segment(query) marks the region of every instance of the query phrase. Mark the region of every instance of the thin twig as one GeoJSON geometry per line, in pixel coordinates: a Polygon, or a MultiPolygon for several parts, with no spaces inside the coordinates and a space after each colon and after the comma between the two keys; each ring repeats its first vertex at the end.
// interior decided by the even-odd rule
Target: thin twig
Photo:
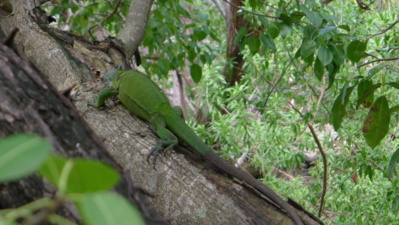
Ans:
{"type": "Polygon", "coordinates": [[[399,57],[397,57],[393,58],[379,59],[378,59],[371,61],[368,62],[360,65],[356,67],[359,68],[366,65],[377,62],[386,61],[390,61],[399,60],[399,57]]]}
{"type": "Polygon", "coordinates": [[[316,143],[322,156],[324,167],[323,186],[322,196],[321,197],[319,210],[318,215],[320,218],[322,213],[325,199],[325,197],[327,190],[327,184],[328,186],[327,179],[328,171],[327,158],[320,141],[318,138],[316,133],[312,125],[307,121],[306,120],[304,115],[290,102],[287,103],[291,106],[292,110],[293,109],[303,118],[308,127],[311,132],[312,136],[316,143]]]}

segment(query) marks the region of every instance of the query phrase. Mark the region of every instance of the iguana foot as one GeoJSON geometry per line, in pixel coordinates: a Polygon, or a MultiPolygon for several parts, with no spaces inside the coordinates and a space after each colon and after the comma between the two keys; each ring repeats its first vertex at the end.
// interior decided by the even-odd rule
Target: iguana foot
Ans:
{"type": "Polygon", "coordinates": [[[156,161],[160,151],[166,152],[173,147],[178,144],[177,138],[173,136],[173,138],[159,141],[157,145],[150,149],[152,150],[147,154],[147,162],[150,163],[149,160],[151,156],[153,156],[152,163],[154,169],[155,169],[156,161]],[[163,146],[168,146],[165,148],[163,148],[163,146]]]}

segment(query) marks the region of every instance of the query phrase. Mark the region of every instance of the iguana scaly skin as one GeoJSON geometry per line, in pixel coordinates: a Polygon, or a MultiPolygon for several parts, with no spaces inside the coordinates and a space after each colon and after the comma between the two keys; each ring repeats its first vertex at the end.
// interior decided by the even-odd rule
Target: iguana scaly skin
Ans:
{"type": "Polygon", "coordinates": [[[157,145],[153,147],[147,159],[154,154],[153,165],[155,165],[155,161],[159,151],[163,149],[165,151],[178,144],[178,137],[218,168],[224,172],[245,182],[263,194],[285,210],[295,223],[299,225],[303,224],[297,213],[283,200],[268,187],[247,173],[229,164],[210,149],[186,124],[184,120],[171,106],[168,99],[158,86],[149,78],[140,72],[133,70],[121,71],[123,70],[116,70],[103,77],[107,83],[112,84],[112,87],[102,90],[94,103],[87,104],[94,107],[100,107],[104,105],[106,99],[115,94],[127,109],[137,116],[147,121],[151,124],[153,130],[161,139],[157,145]]]}

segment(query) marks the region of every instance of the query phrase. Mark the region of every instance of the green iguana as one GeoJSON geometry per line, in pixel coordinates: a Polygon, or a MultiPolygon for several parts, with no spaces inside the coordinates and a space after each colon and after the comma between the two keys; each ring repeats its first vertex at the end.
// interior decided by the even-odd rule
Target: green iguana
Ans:
{"type": "Polygon", "coordinates": [[[186,124],[183,118],[171,106],[166,96],[161,90],[150,78],[139,72],[134,70],[116,70],[111,72],[103,78],[111,87],[103,89],[94,103],[87,104],[94,107],[100,107],[104,105],[106,99],[112,96],[116,95],[126,108],[135,115],[151,123],[152,129],[160,138],[159,144],[153,147],[147,157],[147,161],[154,153],[153,165],[155,165],[157,154],[161,150],[167,151],[178,144],[177,136],[201,155],[211,162],[215,166],[222,171],[245,182],[273,201],[287,212],[288,214],[297,225],[303,224],[297,213],[283,200],[268,187],[247,173],[229,164],[206,145],[186,124]]]}

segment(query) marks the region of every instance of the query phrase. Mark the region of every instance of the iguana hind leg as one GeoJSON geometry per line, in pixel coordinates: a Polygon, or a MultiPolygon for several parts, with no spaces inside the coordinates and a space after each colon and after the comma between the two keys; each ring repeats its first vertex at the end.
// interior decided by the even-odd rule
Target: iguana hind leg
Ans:
{"type": "Polygon", "coordinates": [[[159,137],[160,139],[156,146],[152,147],[150,152],[147,156],[147,160],[149,163],[149,159],[152,155],[153,157],[152,164],[155,170],[156,160],[158,156],[159,152],[159,151],[163,150],[164,153],[178,144],[178,140],[176,136],[168,129],[167,129],[162,116],[158,115],[156,116],[155,116],[151,119],[152,129],[159,137]]]}

